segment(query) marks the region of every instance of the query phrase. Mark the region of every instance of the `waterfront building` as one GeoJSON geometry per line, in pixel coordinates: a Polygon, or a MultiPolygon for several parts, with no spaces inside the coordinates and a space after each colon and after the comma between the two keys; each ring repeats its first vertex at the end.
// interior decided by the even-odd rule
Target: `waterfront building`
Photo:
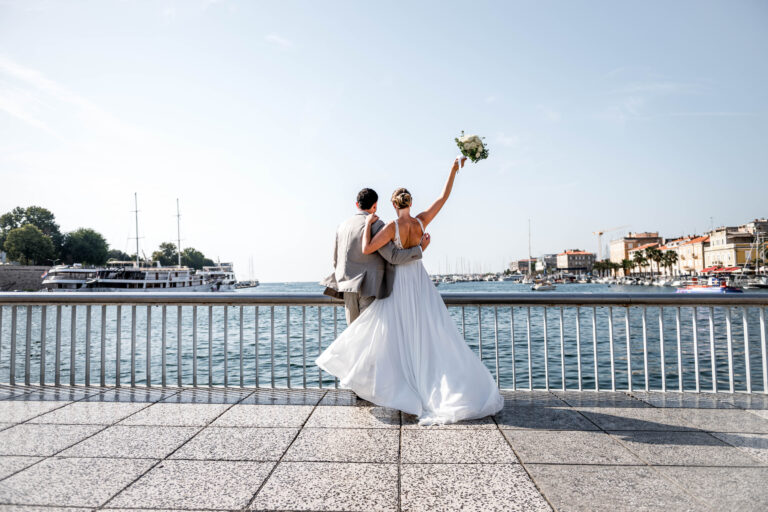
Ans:
{"type": "Polygon", "coordinates": [[[567,250],[557,255],[557,269],[561,271],[569,272],[578,274],[591,272],[596,259],[596,254],[577,249],[567,250]]]}
{"type": "Polygon", "coordinates": [[[674,266],[666,267],[662,265],[661,272],[667,275],[677,275],[681,273],[680,268],[680,257],[681,259],[680,247],[694,238],[695,237],[688,235],[690,236],[685,236],[668,240],[661,246],[658,248],[664,253],[671,251],[677,253],[677,261],[674,266]]]}
{"type": "MultiPolygon", "coordinates": [[[[628,250],[627,254],[627,258],[634,263],[636,253],[644,254],[645,249],[647,249],[660,246],[661,240],[660,238],[658,242],[652,242],[643,244],[628,250]]],[[[637,273],[653,273],[656,269],[656,263],[652,261],[648,260],[646,264],[642,266],[638,266],[634,267],[637,273]]]]}
{"type": "Polygon", "coordinates": [[[705,260],[704,255],[705,251],[705,247],[709,245],[710,237],[707,235],[692,238],[686,242],[681,243],[677,250],[678,254],[678,260],[677,267],[678,273],[687,274],[696,274],[702,271],[705,267],[705,260]]]}
{"type": "Polygon", "coordinates": [[[557,254],[545,254],[541,256],[537,259],[536,269],[540,271],[546,272],[555,271],[557,268],[557,254]]]}
{"type": "Polygon", "coordinates": [[[623,259],[631,259],[629,251],[650,244],[662,244],[664,240],[660,237],[658,232],[648,232],[636,233],[630,232],[627,236],[610,242],[610,261],[616,263],[621,264],[623,259]]]}
{"type": "Polygon", "coordinates": [[[510,270],[514,273],[522,273],[526,274],[530,273],[532,269],[535,270],[540,270],[536,264],[538,259],[533,258],[531,259],[523,259],[515,261],[510,264],[510,270]]]}
{"type": "Polygon", "coordinates": [[[743,225],[739,226],[739,231],[747,232],[755,235],[759,233],[762,234],[768,234],[768,219],[764,218],[759,219],[755,219],[752,221],[743,225]]]}
{"type": "MultiPolygon", "coordinates": [[[[704,250],[704,267],[727,267],[742,266],[749,261],[754,262],[755,258],[753,244],[755,236],[752,232],[746,230],[748,225],[737,227],[724,226],[711,231],[709,235],[710,240],[708,246],[704,250]]],[[[760,226],[752,226],[751,229],[756,230],[760,226]]]]}

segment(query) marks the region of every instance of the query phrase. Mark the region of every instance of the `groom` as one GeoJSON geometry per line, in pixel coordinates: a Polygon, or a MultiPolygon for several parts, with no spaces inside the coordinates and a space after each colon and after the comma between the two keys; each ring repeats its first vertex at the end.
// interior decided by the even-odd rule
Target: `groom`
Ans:
{"type": "MultiPolygon", "coordinates": [[[[366,223],[366,216],[376,212],[378,196],[374,190],[365,188],[358,193],[356,205],[359,212],[341,224],[337,230],[334,254],[334,273],[319,283],[326,286],[325,294],[333,297],[344,298],[347,324],[351,324],[374,300],[388,297],[392,290],[394,279],[394,265],[421,259],[423,250],[429,245],[429,235],[424,236],[421,245],[406,249],[398,249],[391,241],[376,252],[366,256],[362,251],[362,241],[366,223]]],[[[384,227],[384,222],[378,219],[372,226],[372,237],[384,227]]]]}

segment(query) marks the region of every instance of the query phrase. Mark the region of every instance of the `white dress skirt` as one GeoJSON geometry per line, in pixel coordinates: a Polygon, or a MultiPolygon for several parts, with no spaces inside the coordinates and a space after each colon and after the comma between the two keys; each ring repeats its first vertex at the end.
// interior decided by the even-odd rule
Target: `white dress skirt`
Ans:
{"type": "Polygon", "coordinates": [[[442,424],[483,417],[497,413],[503,406],[503,399],[490,372],[462,338],[439,293],[420,260],[396,266],[393,290],[389,297],[375,300],[316,360],[317,366],[338,378],[342,387],[351,389],[360,397],[381,406],[397,409],[419,417],[419,424],[442,424]]]}

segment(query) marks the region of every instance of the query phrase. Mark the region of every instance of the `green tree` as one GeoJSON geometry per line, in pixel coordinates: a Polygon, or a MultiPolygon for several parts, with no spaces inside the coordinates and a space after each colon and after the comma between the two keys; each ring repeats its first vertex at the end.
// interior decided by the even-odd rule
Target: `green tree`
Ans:
{"type": "Polygon", "coordinates": [[[0,216],[0,246],[3,246],[6,238],[10,231],[28,224],[35,226],[46,236],[50,237],[54,247],[56,254],[58,254],[62,246],[63,238],[58,225],[55,221],[55,217],[52,212],[44,208],[37,206],[30,206],[26,208],[18,207],[0,216]]]}
{"type": "Polygon", "coordinates": [[[152,260],[159,262],[163,266],[170,266],[178,264],[178,256],[176,244],[170,242],[160,243],[159,250],[152,253],[152,260]]]}
{"type": "Polygon", "coordinates": [[[91,265],[102,265],[107,261],[109,248],[106,240],[101,234],[90,228],[80,228],[65,235],[62,250],[62,258],[67,264],[80,263],[91,265]]]}
{"type": "Polygon", "coordinates": [[[129,254],[117,249],[110,249],[107,254],[107,260],[124,261],[131,261],[131,257],[129,254]]]}
{"type": "Polygon", "coordinates": [[[596,261],[593,265],[593,273],[595,273],[598,275],[602,276],[605,268],[605,262],[603,261],[596,261]]]}
{"type": "Polygon", "coordinates": [[[643,253],[643,251],[636,251],[634,254],[633,258],[633,262],[636,267],[640,270],[648,264],[648,261],[643,253]]]}
{"type": "Polygon", "coordinates": [[[203,253],[193,248],[185,248],[182,252],[182,265],[195,269],[202,269],[203,266],[211,266],[215,265],[214,261],[205,257],[203,253]]]}
{"type": "Polygon", "coordinates": [[[6,235],[3,247],[11,261],[17,261],[23,264],[40,265],[49,263],[56,253],[51,238],[47,236],[36,226],[30,224],[26,224],[22,226],[11,230],[6,235]]]}
{"type": "Polygon", "coordinates": [[[676,251],[669,250],[664,252],[663,257],[663,262],[664,266],[670,269],[670,274],[672,274],[671,270],[673,266],[674,267],[678,260],[678,255],[676,251]]]}
{"type": "Polygon", "coordinates": [[[633,262],[631,260],[627,259],[623,259],[621,262],[621,266],[624,272],[624,275],[627,276],[629,275],[633,266],[633,262]]]}

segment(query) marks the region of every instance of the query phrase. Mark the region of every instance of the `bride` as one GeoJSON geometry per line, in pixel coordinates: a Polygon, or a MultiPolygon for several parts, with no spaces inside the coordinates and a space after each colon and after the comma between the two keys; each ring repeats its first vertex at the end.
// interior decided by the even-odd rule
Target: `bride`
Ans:
{"type": "MultiPolygon", "coordinates": [[[[420,424],[441,424],[493,415],[503,407],[503,400],[489,371],[462,338],[443,301],[420,260],[396,266],[392,295],[375,301],[315,360],[319,367],[337,377],[343,387],[350,388],[359,396],[378,405],[393,408],[418,416],[420,424]]],[[[425,229],[440,211],[450,195],[456,174],[466,159],[456,158],[441,195],[428,209],[411,217],[411,194],[404,188],[399,188],[392,194],[392,203],[397,213],[397,219],[389,223],[372,238],[370,226],[379,218],[373,213],[367,217],[362,247],[364,254],[371,254],[392,240],[399,249],[417,246],[425,235],[425,229]]]]}

